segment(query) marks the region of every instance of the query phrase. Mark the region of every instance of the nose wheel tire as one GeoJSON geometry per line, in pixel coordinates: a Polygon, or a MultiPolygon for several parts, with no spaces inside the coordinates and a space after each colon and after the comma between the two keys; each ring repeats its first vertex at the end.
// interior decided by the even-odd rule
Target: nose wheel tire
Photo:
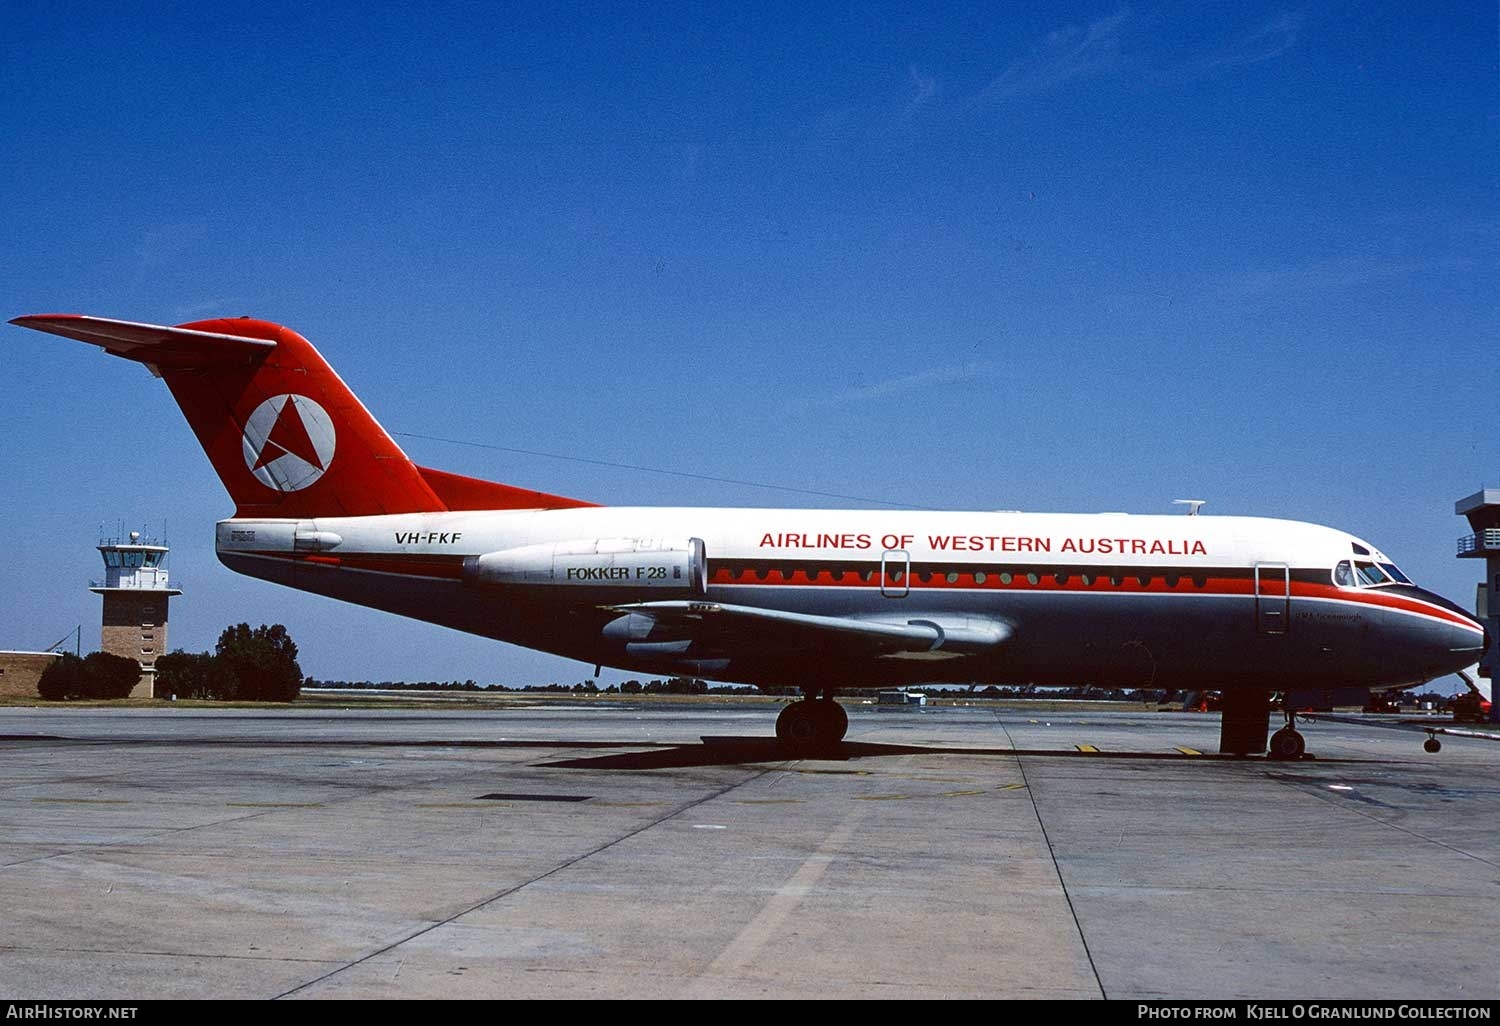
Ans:
{"type": "Polygon", "coordinates": [[[846,734],[848,723],[847,713],[838,703],[828,699],[804,700],[788,704],[779,714],[776,725],[777,738],[786,746],[798,754],[809,754],[835,748],[846,734]]]}
{"type": "Polygon", "coordinates": [[[1305,740],[1299,732],[1290,727],[1284,727],[1273,734],[1269,742],[1269,754],[1272,759],[1283,760],[1291,760],[1300,759],[1305,751],[1305,740]]]}
{"type": "Polygon", "coordinates": [[[1441,751],[1442,745],[1434,732],[1430,732],[1428,737],[1423,744],[1424,751],[1430,754],[1435,754],[1441,751]]]}

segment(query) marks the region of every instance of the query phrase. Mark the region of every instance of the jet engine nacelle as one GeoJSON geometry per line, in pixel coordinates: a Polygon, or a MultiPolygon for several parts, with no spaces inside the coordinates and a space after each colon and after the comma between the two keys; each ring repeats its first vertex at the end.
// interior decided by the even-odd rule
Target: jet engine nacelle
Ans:
{"type": "Polygon", "coordinates": [[[551,586],[694,596],[706,593],[707,569],[704,542],[696,537],[683,540],[616,538],[567,541],[518,547],[466,558],[462,569],[466,583],[496,586],[551,586]]]}

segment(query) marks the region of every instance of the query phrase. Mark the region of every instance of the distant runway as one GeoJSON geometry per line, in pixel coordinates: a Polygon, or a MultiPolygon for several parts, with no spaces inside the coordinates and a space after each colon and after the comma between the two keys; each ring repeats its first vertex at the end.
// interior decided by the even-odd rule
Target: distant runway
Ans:
{"type": "Polygon", "coordinates": [[[0,991],[13,998],[292,997],[1219,997],[1496,999],[1493,911],[1500,899],[1500,742],[1448,736],[1439,755],[1422,752],[1423,734],[1342,720],[1304,726],[1312,762],[1217,759],[1217,715],[852,707],[847,759],[787,761],[770,741],[773,705],[552,703],[500,711],[0,708],[0,991]]]}

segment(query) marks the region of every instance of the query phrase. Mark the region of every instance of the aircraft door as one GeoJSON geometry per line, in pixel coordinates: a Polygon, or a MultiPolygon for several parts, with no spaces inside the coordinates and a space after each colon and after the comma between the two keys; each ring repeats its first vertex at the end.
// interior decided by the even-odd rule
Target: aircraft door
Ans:
{"type": "Polygon", "coordinates": [[[1287,633],[1290,617],[1290,570],[1287,564],[1257,563],[1254,570],[1255,610],[1257,632],[1262,634],[1279,635],[1287,633]]]}
{"type": "Polygon", "coordinates": [[[893,598],[904,598],[909,594],[910,559],[907,550],[894,549],[883,551],[880,572],[881,595],[893,598]]]}

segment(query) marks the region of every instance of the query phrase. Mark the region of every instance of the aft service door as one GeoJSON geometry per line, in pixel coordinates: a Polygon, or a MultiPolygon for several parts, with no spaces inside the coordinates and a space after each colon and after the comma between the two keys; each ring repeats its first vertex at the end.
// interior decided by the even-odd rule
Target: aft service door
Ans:
{"type": "Polygon", "coordinates": [[[1255,610],[1257,629],[1261,634],[1286,634],[1289,621],[1290,589],[1290,572],[1287,564],[1256,564],[1254,572],[1255,610]]]}
{"type": "Polygon", "coordinates": [[[887,597],[898,598],[905,597],[909,591],[909,581],[910,559],[907,550],[884,550],[882,557],[880,573],[881,594],[887,597]]]}

